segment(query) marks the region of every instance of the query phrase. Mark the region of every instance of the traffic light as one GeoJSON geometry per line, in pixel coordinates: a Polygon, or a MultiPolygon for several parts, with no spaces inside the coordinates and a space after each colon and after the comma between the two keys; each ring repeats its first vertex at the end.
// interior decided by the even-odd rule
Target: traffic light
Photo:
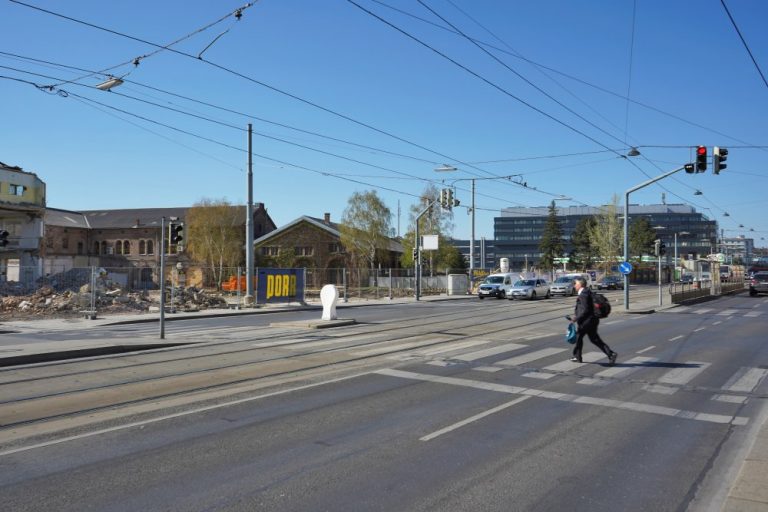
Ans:
{"type": "Polygon", "coordinates": [[[719,174],[721,170],[723,170],[728,166],[724,163],[727,159],[728,151],[726,148],[722,148],[715,146],[713,149],[713,171],[715,175],[719,174]]]}
{"type": "Polygon", "coordinates": [[[412,250],[412,258],[415,263],[418,257],[418,249],[414,247],[412,250]]]}
{"type": "Polygon", "coordinates": [[[183,228],[183,224],[177,224],[171,223],[169,227],[170,231],[170,237],[169,237],[171,245],[178,245],[183,239],[183,233],[182,235],[183,228]]]}
{"type": "Polygon", "coordinates": [[[654,241],[654,255],[658,257],[659,256],[660,256],[661,245],[661,241],[658,239],[654,241]]]}
{"type": "Polygon", "coordinates": [[[684,165],[685,172],[690,174],[695,172],[695,165],[690,163],[684,165]]]}
{"type": "Polygon", "coordinates": [[[446,209],[451,210],[454,204],[454,202],[453,189],[447,189],[446,192],[446,209]]]}
{"type": "Polygon", "coordinates": [[[707,148],[704,146],[698,146],[696,152],[696,172],[698,173],[706,171],[707,167],[707,148]]]}
{"type": "Polygon", "coordinates": [[[9,232],[6,230],[0,230],[0,247],[4,247],[8,245],[9,241],[8,240],[9,232]]]}
{"type": "Polygon", "coordinates": [[[658,255],[660,256],[664,256],[666,253],[666,244],[660,241],[659,246],[659,251],[658,255]]]}
{"type": "Polygon", "coordinates": [[[440,205],[443,208],[447,208],[447,193],[448,189],[441,189],[440,191],[440,195],[439,199],[440,205]]]}

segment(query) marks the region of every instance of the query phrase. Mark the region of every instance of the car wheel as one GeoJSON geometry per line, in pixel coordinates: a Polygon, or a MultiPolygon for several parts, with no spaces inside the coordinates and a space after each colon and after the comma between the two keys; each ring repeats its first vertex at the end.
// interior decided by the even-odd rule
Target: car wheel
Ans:
{"type": "Polygon", "coordinates": [[[758,292],[755,290],[750,289],[749,295],[753,297],[758,295],[758,292]]]}
{"type": "Polygon", "coordinates": [[[483,296],[479,296],[479,299],[482,300],[485,298],[483,296]]]}
{"type": "Polygon", "coordinates": [[[503,289],[498,295],[498,298],[501,299],[505,299],[506,297],[506,293],[503,289]]]}
{"type": "Polygon", "coordinates": [[[551,295],[549,290],[548,292],[547,290],[546,296],[545,294],[545,299],[549,299],[551,295]]]}
{"type": "Polygon", "coordinates": [[[537,296],[535,291],[533,291],[531,296],[530,300],[535,300],[537,296]]]}

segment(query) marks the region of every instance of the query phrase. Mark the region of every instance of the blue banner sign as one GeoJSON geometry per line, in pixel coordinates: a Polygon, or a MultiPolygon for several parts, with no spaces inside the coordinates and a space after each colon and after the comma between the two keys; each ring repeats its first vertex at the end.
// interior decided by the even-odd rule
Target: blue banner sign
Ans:
{"type": "Polygon", "coordinates": [[[257,282],[256,299],[258,303],[301,302],[304,300],[304,269],[259,268],[257,274],[257,282]]]}

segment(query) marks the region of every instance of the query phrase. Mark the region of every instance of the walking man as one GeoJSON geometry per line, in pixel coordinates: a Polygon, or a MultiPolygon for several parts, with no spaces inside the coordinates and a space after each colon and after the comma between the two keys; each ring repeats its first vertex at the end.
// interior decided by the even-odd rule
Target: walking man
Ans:
{"type": "Polygon", "coordinates": [[[577,277],[574,281],[574,286],[578,293],[574,315],[571,321],[577,324],[578,328],[578,336],[573,351],[573,356],[570,360],[573,362],[582,362],[583,339],[585,335],[589,337],[590,342],[602,350],[609,359],[611,365],[615,364],[617,353],[611,350],[609,346],[603,342],[597,331],[599,323],[599,319],[595,314],[593,297],[591,292],[586,286],[586,280],[581,277],[577,277]]]}

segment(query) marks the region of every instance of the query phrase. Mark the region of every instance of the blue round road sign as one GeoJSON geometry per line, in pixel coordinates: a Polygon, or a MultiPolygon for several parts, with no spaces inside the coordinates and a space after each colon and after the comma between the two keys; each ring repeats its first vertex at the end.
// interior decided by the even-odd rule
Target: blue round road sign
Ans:
{"type": "Polygon", "coordinates": [[[622,274],[627,275],[631,273],[633,269],[632,264],[628,262],[624,261],[626,262],[622,262],[619,266],[619,270],[622,274]]]}

